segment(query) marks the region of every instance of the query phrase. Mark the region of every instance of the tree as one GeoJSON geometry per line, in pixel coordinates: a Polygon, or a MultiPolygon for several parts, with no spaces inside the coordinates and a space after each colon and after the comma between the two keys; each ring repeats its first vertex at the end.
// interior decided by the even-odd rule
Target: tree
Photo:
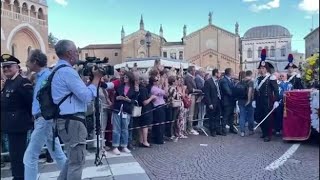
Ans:
{"type": "Polygon", "coordinates": [[[52,33],[49,33],[48,38],[48,42],[50,46],[54,46],[58,41],[58,37],[57,39],[52,33]]]}

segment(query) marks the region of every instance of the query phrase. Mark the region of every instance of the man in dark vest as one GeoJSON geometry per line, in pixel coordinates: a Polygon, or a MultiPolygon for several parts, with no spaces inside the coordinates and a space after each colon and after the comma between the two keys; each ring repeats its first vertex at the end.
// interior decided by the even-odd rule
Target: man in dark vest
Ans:
{"type": "MultiPolygon", "coordinates": [[[[254,87],[255,87],[255,97],[252,106],[256,108],[255,110],[256,112],[256,120],[257,122],[261,122],[273,108],[277,108],[279,105],[279,90],[277,82],[277,78],[273,75],[270,74],[270,69],[272,68],[272,64],[268,62],[265,62],[266,55],[266,51],[267,50],[263,49],[261,55],[261,61],[259,64],[258,68],[260,72],[261,76],[259,76],[256,80],[254,87]],[[273,101],[273,96],[275,99],[274,103],[273,101]]],[[[270,124],[271,121],[269,116],[260,126],[262,131],[262,135],[261,138],[263,138],[265,142],[269,142],[271,137],[270,124]]]]}
{"type": "Polygon", "coordinates": [[[10,156],[11,164],[12,175],[14,180],[24,180],[24,169],[23,158],[25,150],[27,146],[27,133],[33,126],[31,111],[32,106],[33,88],[31,82],[27,79],[22,77],[19,73],[19,69],[18,64],[21,62],[16,58],[8,54],[3,54],[0,59],[3,72],[6,77],[7,78],[1,91],[1,131],[8,134],[9,146],[9,152],[10,156]]]}
{"type": "Polygon", "coordinates": [[[301,78],[301,75],[294,71],[298,68],[293,62],[293,56],[294,55],[290,54],[288,56],[288,62],[289,62],[287,66],[284,68],[288,71],[287,76],[287,81],[291,83],[293,87],[293,89],[304,89],[301,78]]]}

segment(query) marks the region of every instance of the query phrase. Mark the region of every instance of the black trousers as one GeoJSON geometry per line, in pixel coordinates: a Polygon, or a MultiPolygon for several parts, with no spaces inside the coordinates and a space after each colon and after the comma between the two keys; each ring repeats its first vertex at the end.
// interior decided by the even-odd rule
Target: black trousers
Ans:
{"type": "Polygon", "coordinates": [[[14,180],[24,180],[24,169],[23,158],[27,145],[27,132],[23,133],[8,133],[9,147],[9,151],[11,164],[11,168],[13,179],[14,180]]]}
{"type": "Polygon", "coordinates": [[[234,116],[234,109],[235,107],[231,105],[227,105],[229,106],[224,106],[223,109],[223,113],[222,124],[221,122],[222,126],[222,130],[225,130],[225,126],[228,125],[230,127],[230,131],[231,130],[235,129],[233,128],[234,116]]]}
{"type": "MultiPolygon", "coordinates": [[[[266,116],[271,110],[273,108],[269,107],[270,102],[269,104],[268,100],[260,100],[260,103],[259,101],[257,102],[256,111],[256,122],[260,123],[266,116]]],[[[260,127],[262,131],[262,135],[266,137],[266,136],[270,136],[269,132],[270,126],[270,117],[272,116],[269,116],[260,126],[260,127]]]]}
{"type": "Polygon", "coordinates": [[[216,132],[220,132],[220,120],[221,112],[221,108],[220,103],[219,105],[215,105],[217,106],[213,109],[210,109],[208,105],[206,108],[207,113],[206,115],[208,119],[209,117],[209,129],[211,133],[216,132]]]}
{"type": "MultiPolygon", "coordinates": [[[[154,125],[152,128],[152,132],[155,144],[163,144],[164,142],[164,137],[165,125],[163,124],[159,125],[154,125]]],[[[166,117],[165,112],[165,106],[159,107],[160,106],[156,107],[156,110],[154,110],[153,115],[153,122],[154,124],[158,123],[162,123],[164,122],[166,117]]]]}

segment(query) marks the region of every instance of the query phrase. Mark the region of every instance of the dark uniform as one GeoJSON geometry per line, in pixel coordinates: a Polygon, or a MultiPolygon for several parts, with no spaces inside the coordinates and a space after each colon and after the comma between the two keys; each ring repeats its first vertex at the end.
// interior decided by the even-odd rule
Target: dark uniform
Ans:
{"type": "MultiPolygon", "coordinates": [[[[259,89],[255,88],[255,92],[256,110],[255,108],[256,114],[257,122],[261,122],[272,109],[273,107],[273,97],[275,97],[275,101],[279,101],[279,94],[277,80],[275,76],[271,74],[261,86],[259,89]]],[[[261,125],[262,134],[262,138],[265,138],[270,136],[270,131],[269,133],[270,127],[270,121],[271,123],[270,117],[272,116],[269,116],[261,125]]],[[[261,76],[257,78],[257,84],[259,85],[261,82],[265,77],[261,76]]]]}
{"type": "MultiPolygon", "coordinates": [[[[27,134],[28,130],[32,129],[33,125],[31,111],[32,106],[33,88],[31,82],[17,73],[17,74],[10,79],[7,79],[1,92],[1,132],[8,134],[9,144],[9,151],[11,163],[12,176],[14,177],[14,180],[24,180],[24,169],[23,158],[27,145],[27,134]]],[[[3,66],[7,61],[13,62],[17,62],[15,64],[21,63],[17,59],[12,56],[8,55],[2,55],[1,61],[3,66]]]]}
{"type": "Polygon", "coordinates": [[[302,83],[301,76],[300,74],[296,74],[290,75],[288,73],[287,78],[287,80],[291,80],[289,82],[293,85],[293,89],[304,89],[304,87],[302,83]],[[295,77],[292,77],[293,76],[295,77]]]}
{"type": "MultiPolygon", "coordinates": [[[[258,123],[262,121],[272,109],[274,104],[273,101],[275,101],[279,102],[279,90],[277,82],[277,78],[273,75],[269,75],[269,77],[265,79],[266,75],[265,76],[261,76],[256,79],[255,88],[255,97],[256,107],[255,111],[256,115],[256,120],[258,123]],[[266,81],[262,82],[264,79],[266,81]]],[[[269,116],[260,126],[262,131],[262,136],[260,137],[265,139],[263,140],[266,142],[270,141],[271,132],[270,130],[271,116],[269,116]]],[[[270,71],[271,68],[273,67],[271,63],[265,62],[265,54],[266,52],[263,48],[261,55],[261,61],[258,68],[263,67],[270,71]]]]}
{"type": "MultiPolygon", "coordinates": [[[[302,83],[301,76],[300,74],[294,73],[290,75],[288,73],[287,78],[287,80],[293,85],[293,89],[304,89],[304,87],[302,83]]],[[[285,68],[286,71],[289,67],[296,69],[299,68],[294,64],[293,63],[293,56],[294,55],[290,54],[288,56],[288,62],[289,62],[287,66],[285,68]]]]}

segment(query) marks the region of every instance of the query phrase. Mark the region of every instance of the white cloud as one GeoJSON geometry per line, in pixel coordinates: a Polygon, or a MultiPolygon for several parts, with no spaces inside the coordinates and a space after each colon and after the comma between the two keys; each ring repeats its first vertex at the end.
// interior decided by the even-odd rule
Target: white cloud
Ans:
{"type": "Polygon", "coordinates": [[[302,11],[306,11],[310,13],[319,13],[319,0],[302,0],[299,4],[299,9],[304,10],[302,11]]]}
{"type": "Polygon", "coordinates": [[[250,7],[250,9],[254,12],[258,12],[262,10],[268,10],[276,8],[279,8],[280,6],[280,0],[272,0],[267,3],[265,4],[256,5],[258,4],[252,4],[250,7]]]}
{"type": "Polygon", "coordinates": [[[55,0],[55,2],[63,6],[67,6],[68,4],[67,0],[55,0]]]}
{"type": "Polygon", "coordinates": [[[244,2],[255,2],[259,0],[257,0],[241,0],[244,2]]]}

